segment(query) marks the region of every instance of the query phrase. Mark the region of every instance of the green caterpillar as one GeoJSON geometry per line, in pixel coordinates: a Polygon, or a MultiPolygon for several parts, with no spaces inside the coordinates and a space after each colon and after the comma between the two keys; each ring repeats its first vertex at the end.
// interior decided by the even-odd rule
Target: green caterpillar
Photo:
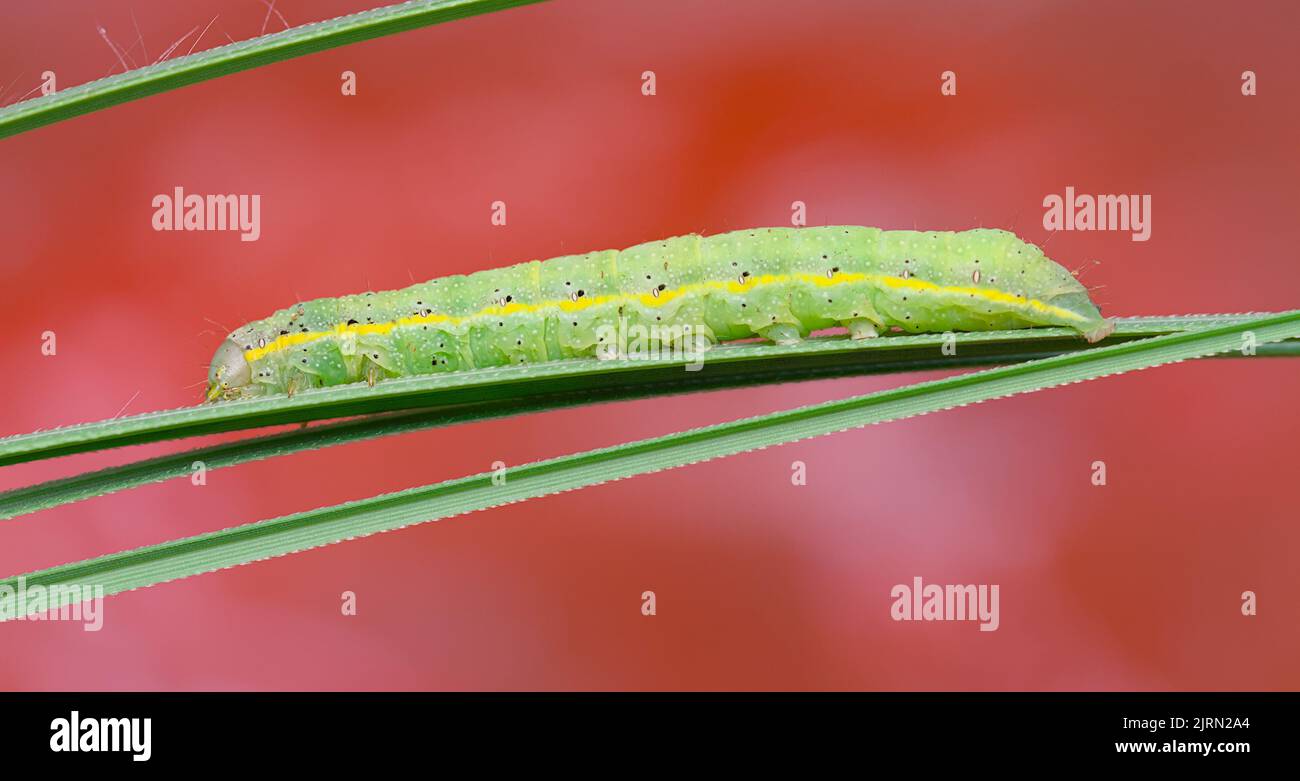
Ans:
{"type": "Polygon", "coordinates": [[[757,336],[788,344],[817,330],[844,325],[854,339],[872,337],[894,327],[909,332],[973,331],[1050,325],[1069,326],[1094,342],[1113,331],[1076,278],[1036,247],[1003,230],[979,229],[956,232],[889,231],[862,226],[803,228],[761,228],[711,236],[689,235],[613,250],[555,258],[437,279],[400,290],[305,301],[234,331],[218,349],[211,364],[207,397],[211,401],[356,382],[503,365],[615,354],[609,336],[615,326],[659,334],[652,341],[675,342],[686,336],[709,344],[757,336]]]}

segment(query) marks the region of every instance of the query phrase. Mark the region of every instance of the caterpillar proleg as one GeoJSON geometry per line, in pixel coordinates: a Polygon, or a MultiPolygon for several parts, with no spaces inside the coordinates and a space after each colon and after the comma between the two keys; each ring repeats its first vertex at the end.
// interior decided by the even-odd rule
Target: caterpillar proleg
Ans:
{"type": "Polygon", "coordinates": [[[1091,343],[1113,331],[1076,278],[1036,247],[1001,229],[976,229],[957,232],[890,230],[853,226],[761,228],[709,236],[687,235],[611,250],[539,260],[470,274],[443,277],[401,289],[302,302],[233,331],[217,350],[209,372],[208,400],[228,399],[397,377],[599,355],[606,330],[619,323],[665,333],[687,333],[714,343],[758,336],[780,342],[796,341],[817,330],[843,325],[853,338],[869,338],[896,328],[910,333],[1006,329],[1050,325],[1072,327],[1091,343]]]}

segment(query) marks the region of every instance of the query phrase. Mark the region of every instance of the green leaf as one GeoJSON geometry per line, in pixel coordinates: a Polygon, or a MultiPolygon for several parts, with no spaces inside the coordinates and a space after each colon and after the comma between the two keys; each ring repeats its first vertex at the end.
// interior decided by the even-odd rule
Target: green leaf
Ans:
{"type": "MultiPolygon", "coordinates": [[[[880,392],[707,427],[513,467],[502,485],[494,484],[491,472],[273,519],[46,569],[0,581],[0,589],[10,592],[35,586],[100,588],[109,595],[414,524],[441,519],[524,500],[854,428],[1172,362],[1241,349],[1249,332],[1259,345],[1300,337],[1300,310],[1093,349],[926,382],[880,392]]],[[[50,591],[50,606],[69,604],[81,598],[77,591],[50,591]]]]}
{"type": "Polygon", "coordinates": [[[0,139],[45,125],[190,84],[340,46],[439,23],[537,2],[542,0],[415,0],[320,22],[303,25],[286,30],[176,58],[111,76],[0,109],[0,139]]]}
{"type": "MultiPolygon", "coordinates": [[[[725,346],[706,352],[699,372],[685,369],[696,361],[688,356],[648,360],[571,360],[386,380],[373,387],[357,384],[301,392],[292,397],[277,396],[167,410],[13,436],[0,439],[0,466],[116,447],[230,431],[413,409],[452,414],[485,409],[501,414],[513,405],[529,405],[548,398],[556,402],[629,398],[813,378],[961,367],[1045,356],[1089,347],[1072,331],[1056,327],[1010,331],[960,334],[958,355],[942,356],[943,335],[931,334],[854,341],[844,337],[815,339],[788,346],[745,344],[725,346]]],[[[1246,315],[1204,315],[1196,316],[1121,319],[1109,343],[1191,328],[1242,321],[1246,315]]]]}
{"type": "MultiPolygon", "coordinates": [[[[1040,331],[1019,331],[1010,338],[993,334],[963,334],[957,356],[941,353],[942,336],[891,337],[888,346],[883,340],[856,343],[842,338],[829,338],[791,347],[753,345],[719,350],[744,350],[746,371],[714,372],[709,366],[687,378],[680,361],[670,362],[661,379],[557,392],[470,402],[406,412],[379,414],[190,450],[36,484],[0,493],[0,520],[170,479],[189,477],[195,462],[201,462],[208,471],[298,452],[425,429],[567,407],[696,390],[732,388],[759,382],[794,381],[892,371],[959,368],[1020,362],[1087,347],[1075,335],[1045,336],[1040,331]],[[673,382],[691,382],[689,386],[674,387],[673,382]],[[892,344],[906,340],[908,349],[892,344]]],[[[1130,318],[1121,320],[1112,341],[1121,342],[1186,328],[1241,322],[1249,318],[1235,315],[1170,318],[1130,318]]],[[[1300,355],[1300,340],[1258,346],[1258,356],[1300,355]]],[[[601,370],[605,364],[588,360],[586,368],[601,370]]]]}

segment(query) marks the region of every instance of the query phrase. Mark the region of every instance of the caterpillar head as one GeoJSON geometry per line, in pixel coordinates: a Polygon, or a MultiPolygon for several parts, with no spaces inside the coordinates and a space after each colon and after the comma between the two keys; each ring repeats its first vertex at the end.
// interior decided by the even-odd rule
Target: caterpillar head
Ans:
{"type": "Polygon", "coordinates": [[[1076,329],[1090,344],[1099,341],[1115,331],[1115,320],[1103,317],[1098,306],[1093,302],[1087,288],[1065,267],[1047,257],[1040,247],[1017,238],[1018,254],[1024,257],[1034,279],[1029,290],[1031,297],[1037,297],[1057,311],[1047,318],[1042,324],[1061,325],[1076,329]]]}
{"type": "Polygon", "coordinates": [[[245,358],[244,352],[234,340],[226,339],[215,352],[210,366],[206,399],[210,402],[222,397],[229,398],[238,397],[241,393],[241,389],[250,384],[252,377],[251,367],[245,358]]]}
{"type": "Polygon", "coordinates": [[[1115,330],[1116,324],[1112,318],[1104,318],[1099,309],[1092,301],[1085,290],[1062,294],[1049,299],[1049,303],[1066,311],[1078,318],[1077,322],[1068,323],[1069,325],[1079,331],[1089,343],[1094,343],[1108,336],[1115,330]]]}

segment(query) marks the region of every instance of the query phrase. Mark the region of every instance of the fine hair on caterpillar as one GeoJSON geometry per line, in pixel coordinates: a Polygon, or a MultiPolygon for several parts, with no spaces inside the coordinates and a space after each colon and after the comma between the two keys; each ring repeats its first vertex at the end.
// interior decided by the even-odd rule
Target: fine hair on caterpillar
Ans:
{"type": "Polygon", "coordinates": [[[804,228],[757,228],[707,236],[691,234],[618,249],[564,256],[431,280],[402,289],[302,302],[232,331],[215,353],[209,369],[207,400],[240,398],[356,382],[576,358],[699,356],[711,344],[758,337],[782,344],[795,343],[822,329],[842,327],[856,340],[890,332],[935,333],[1065,325],[1093,343],[1112,333],[1113,322],[1102,317],[1085,287],[1069,271],[1009,231],[983,228],[961,231],[886,230],[852,225],[804,228]]]}

